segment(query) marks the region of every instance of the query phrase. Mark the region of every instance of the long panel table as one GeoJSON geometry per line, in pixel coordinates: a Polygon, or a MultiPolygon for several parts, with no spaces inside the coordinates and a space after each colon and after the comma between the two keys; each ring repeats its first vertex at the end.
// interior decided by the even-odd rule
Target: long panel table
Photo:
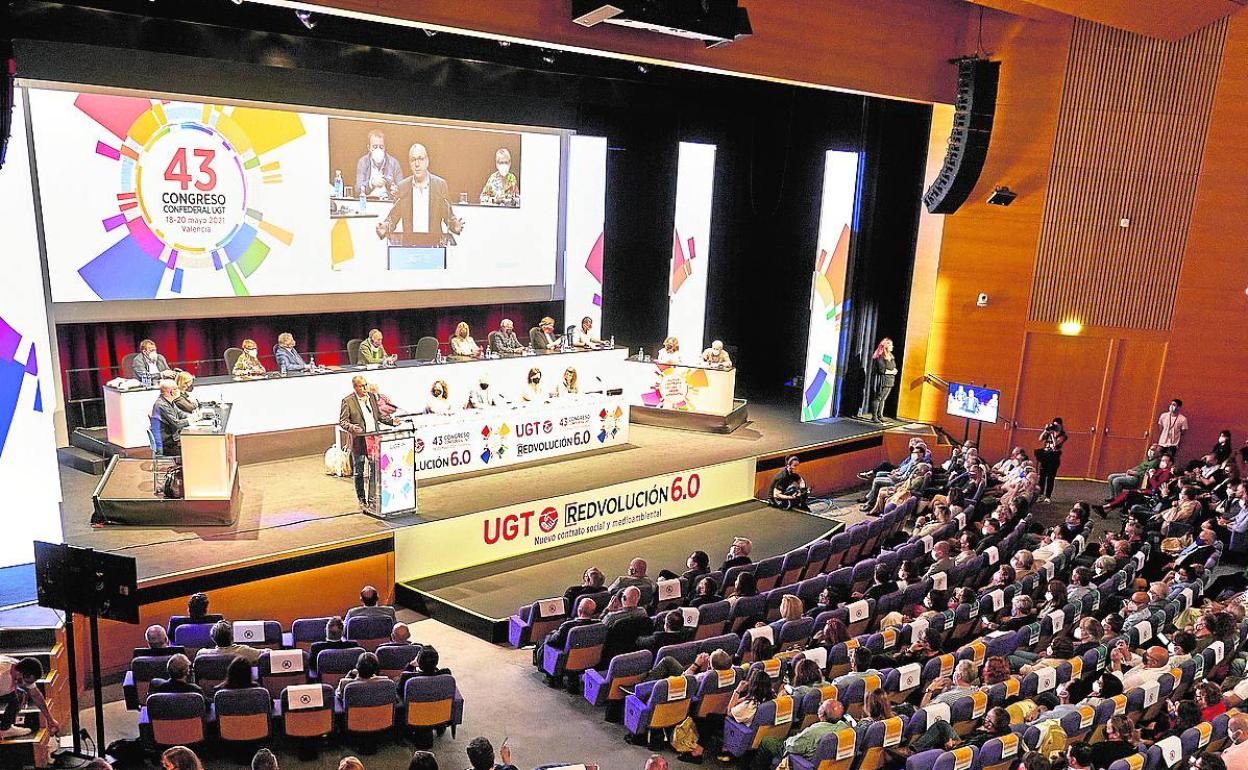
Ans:
{"type": "MultiPolygon", "coordinates": [[[[315,374],[292,374],[287,377],[241,380],[226,376],[197,379],[193,394],[197,399],[231,403],[230,433],[240,436],[336,425],[340,402],[352,390],[351,378],[360,373],[374,383],[404,411],[422,412],[435,379],[447,382],[451,400],[462,404],[483,374],[488,378],[491,392],[517,402],[531,367],[542,372],[542,388],[555,389],[568,366],[577,370],[580,391],[598,391],[622,386],[621,368],[628,352],[623,348],[611,349],[561,352],[493,359],[451,360],[441,364],[401,361],[393,368],[337,367],[315,374]]],[[[104,393],[108,442],[126,449],[146,447],[152,407],[159,394],[156,388],[123,390],[105,386],[104,393]]]]}

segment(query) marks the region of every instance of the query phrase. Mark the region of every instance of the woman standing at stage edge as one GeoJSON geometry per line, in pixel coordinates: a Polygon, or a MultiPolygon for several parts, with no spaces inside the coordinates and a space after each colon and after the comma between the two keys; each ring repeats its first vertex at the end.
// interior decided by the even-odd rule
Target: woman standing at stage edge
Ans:
{"type": "Polygon", "coordinates": [[[890,338],[886,337],[881,339],[872,356],[873,388],[873,395],[871,421],[876,422],[883,422],[883,414],[884,406],[895,385],[896,377],[898,372],[896,360],[893,355],[893,342],[890,338]]]}

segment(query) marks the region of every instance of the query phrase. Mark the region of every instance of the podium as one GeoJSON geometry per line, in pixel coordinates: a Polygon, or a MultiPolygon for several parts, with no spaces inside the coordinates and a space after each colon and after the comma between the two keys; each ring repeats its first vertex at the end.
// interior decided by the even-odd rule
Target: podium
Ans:
{"type": "Polygon", "coordinates": [[[414,513],[417,509],[416,484],[414,469],[415,451],[415,431],[409,427],[361,434],[366,443],[365,513],[381,518],[392,518],[414,513]]]}

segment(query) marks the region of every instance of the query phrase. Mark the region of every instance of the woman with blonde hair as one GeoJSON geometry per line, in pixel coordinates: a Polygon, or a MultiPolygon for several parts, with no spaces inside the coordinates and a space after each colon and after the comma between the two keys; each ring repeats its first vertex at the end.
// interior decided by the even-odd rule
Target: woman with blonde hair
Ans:
{"type": "Polygon", "coordinates": [[[800,598],[793,594],[788,594],[783,596],[779,607],[781,618],[779,623],[781,623],[800,620],[803,616],[803,606],[800,598]]]}
{"type": "Polygon", "coordinates": [[[573,367],[567,367],[563,374],[563,379],[556,390],[555,395],[559,397],[578,394],[579,390],[577,370],[573,367]]]}
{"type": "Polygon", "coordinates": [[[466,322],[461,321],[457,325],[454,333],[450,341],[450,345],[453,355],[467,357],[477,357],[482,351],[470,334],[470,328],[466,322]]]}
{"type": "Polygon", "coordinates": [[[249,338],[243,340],[241,344],[242,354],[238,357],[231,372],[235,376],[249,377],[254,376],[263,376],[267,371],[258,359],[258,347],[256,342],[249,338]]]}
{"type": "Polygon", "coordinates": [[[186,413],[193,413],[199,406],[199,402],[189,395],[193,388],[194,376],[188,372],[184,371],[178,371],[175,376],[175,382],[178,394],[173,403],[180,410],[186,413]]]}
{"type": "Polygon", "coordinates": [[[439,379],[434,381],[431,386],[430,396],[428,397],[426,412],[430,414],[448,414],[454,409],[449,398],[449,387],[444,380],[439,379]]]}
{"type": "Polygon", "coordinates": [[[663,342],[663,346],[656,358],[656,362],[664,364],[676,364],[680,363],[679,348],[680,350],[679,340],[674,336],[668,336],[663,342]]]}

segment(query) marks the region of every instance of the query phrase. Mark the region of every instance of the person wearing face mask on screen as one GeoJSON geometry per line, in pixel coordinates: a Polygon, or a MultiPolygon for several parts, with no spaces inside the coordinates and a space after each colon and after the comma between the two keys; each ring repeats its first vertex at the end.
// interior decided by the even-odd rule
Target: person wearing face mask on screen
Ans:
{"type": "Polygon", "coordinates": [[[453,411],[453,405],[449,398],[449,388],[447,384],[444,380],[439,379],[432,383],[426,409],[427,413],[438,415],[447,414],[453,411]]]}
{"type": "Polygon", "coordinates": [[[390,198],[396,197],[398,183],[402,178],[402,169],[398,159],[386,152],[384,131],[379,130],[371,130],[368,136],[368,151],[357,162],[356,187],[356,196],[363,194],[371,197],[390,198]]]}
{"type": "Polygon", "coordinates": [[[497,395],[490,390],[490,384],[486,375],[482,374],[479,378],[477,387],[473,389],[469,392],[467,403],[467,408],[474,409],[480,409],[493,406],[497,403],[497,395]]]}
{"type": "Polygon", "coordinates": [[[484,185],[479,198],[481,204],[514,207],[518,207],[520,195],[517,176],[511,172],[511,154],[507,148],[499,148],[495,153],[496,171],[490,174],[484,185]]]}
{"type": "Polygon", "coordinates": [[[526,384],[521,393],[522,400],[526,402],[542,402],[547,400],[547,393],[543,391],[540,384],[542,374],[540,369],[534,367],[529,370],[526,384]]]}

